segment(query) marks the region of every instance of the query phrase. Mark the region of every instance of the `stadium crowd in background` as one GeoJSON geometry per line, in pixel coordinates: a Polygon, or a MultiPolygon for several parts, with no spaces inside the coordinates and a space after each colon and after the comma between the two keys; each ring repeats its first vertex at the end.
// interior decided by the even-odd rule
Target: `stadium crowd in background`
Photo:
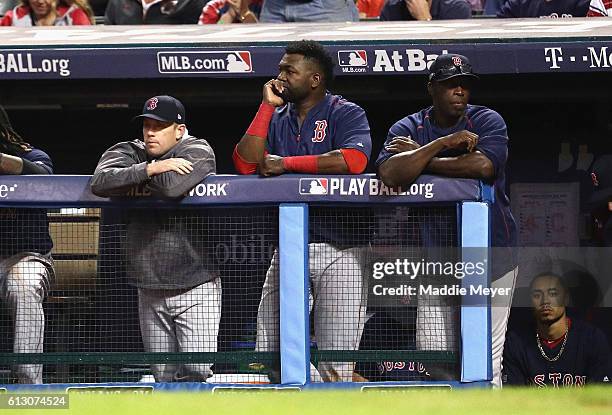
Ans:
{"type": "MultiPolygon", "coordinates": [[[[247,23],[318,22],[335,22],[365,20],[379,20],[383,21],[468,19],[474,16],[499,17],[550,17],[554,18],[611,16],[612,0],[565,0],[552,2],[543,0],[287,0],[104,0],[95,3],[97,13],[99,7],[105,7],[103,23],[109,25],[247,23]]],[[[13,7],[15,0],[8,0],[3,8],[6,12],[0,24],[18,26],[49,25],[86,25],[95,23],[95,16],[87,0],[77,0],[69,2],[61,0],[24,0],[13,7]]]]}
{"type": "Polygon", "coordinates": [[[222,24],[231,23],[257,23],[263,0],[211,0],[204,6],[198,24],[214,24],[218,23],[222,24]]]}
{"type": "Polygon", "coordinates": [[[380,20],[385,21],[413,20],[426,21],[435,20],[466,19],[472,17],[471,7],[467,0],[387,0],[380,14],[380,20]]]}
{"type": "MultiPolygon", "coordinates": [[[[45,328],[45,318],[43,303],[53,283],[55,275],[51,251],[53,244],[49,231],[47,212],[43,209],[11,209],[0,209],[0,297],[4,305],[8,307],[14,327],[13,353],[42,353],[45,328]]],[[[28,143],[14,130],[4,109],[0,106],[0,175],[12,175],[53,174],[53,167],[51,159],[47,154],[28,143]]],[[[43,380],[43,364],[20,364],[12,367],[18,382],[25,384],[41,384],[43,380]]]]}
{"type": "Polygon", "coordinates": [[[152,24],[196,24],[208,0],[108,0],[105,12],[104,21],[105,25],[129,25],[152,24]]]}
{"type": "Polygon", "coordinates": [[[550,17],[562,18],[581,17],[586,17],[589,10],[589,0],[558,0],[554,1],[542,0],[506,0],[497,14],[497,17],[506,18],[550,17]]]}
{"type": "Polygon", "coordinates": [[[359,13],[353,0],[265,0],[263,4],[260,19],[262,23],[308,22],[336,22],[359,21],[359,13]]]}
{"type": "Polygon", "coordinates": [[[94,24],[94,14],[87,0],[21,0],[20,4],[16,5],[13,9],[7,11],[0,22],[0,26],[16,26],[20,27],[43,26],[59,26],[82,25],[89,25],[94,24]]]}
{"type": "MultiPolygon", "coordinates": [[[[216,352],[221,310],[221,281],[205,247],[208,233],[201,227],[193,227],[193,213],[151,209],[130,211],[127,234],[130,282],[138,289],[138,303],[140,326],[145,352],[216,352]]],[[[186,129],[186,116],[183,104],[172,96],[155,96],[146,101],[141,115],[136,117],[143,120],[142,139],[119,143],[110,148],[102,155],[91,181],[92,193],[105,197],[123,195],[136,186],[142,186],[154,196],[166,199],[178,199],[208,176],[216,171],[215,154],[206,140],[190,136],[186,129]]],[[[151,366],[156,382],[187,381],[204,381],[212,375],[210,364],[155,364],[151,366]]]]}
{"type": "Polygon", "coordinates": [[[357,6],[359,13],[360,19],[377,18],[380,16],[380,13],[385,3],[385,0],[357,0],[357,6]]]}
{"type": "Polygon", "coordinates": [[[612,17],[612,0],[591,0],[589,7],[589,10],[587,16],[590,17],[612,17]]]}

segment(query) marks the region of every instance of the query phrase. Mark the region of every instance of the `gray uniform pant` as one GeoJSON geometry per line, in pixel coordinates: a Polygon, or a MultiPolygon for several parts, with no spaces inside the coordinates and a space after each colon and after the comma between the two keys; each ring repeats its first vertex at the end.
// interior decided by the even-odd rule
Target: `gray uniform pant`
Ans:
{"type": "MultiPolygon", "coordinates": [[[[314,320],[314,331],[319,350],[358,350],[366,318],[367,287],[363,280],[361,248],[353,248],[342,250],[325,243],[310,243],[309,248],[310,289],[312,297],[311,307],[314,320]]],[[[258,311],[256,351],[279,351],[279,254],[275,252],[266,276],[258,311]]],[[[320,362],[318,368],[321,378],[325,381],[351,381],[354,367],[354,362],[320,362]]]]}
{"type": "MultiPolygon", "coordinates": [[[[45,324],[45,318],[42,304],[53,277],[52,262],[47,258],[36,255],[28,255],[19,259],[12,257],[0,261],[0,296],[3,302],[7,305],[14,324],[14,335],[13,352],[18,353],[42,353],[45,324]]],[[[42,384],[43,364],[22,364],[12,367],[19,383],[28,384],[42,384]]]]}
{"type": "MultiPolygon", "coordinates": [[[[188,290],[138,289],[140,326],[145,352],[217,352],[217,341],[221,312],[221,296],[222,292],[220,279],[218,278],[188,290]]],[[[212,375],[211,364],[207,363],[195,364],[152,364],[151,368],[156,382],[189,381],[204,381],[212,375]]]]}

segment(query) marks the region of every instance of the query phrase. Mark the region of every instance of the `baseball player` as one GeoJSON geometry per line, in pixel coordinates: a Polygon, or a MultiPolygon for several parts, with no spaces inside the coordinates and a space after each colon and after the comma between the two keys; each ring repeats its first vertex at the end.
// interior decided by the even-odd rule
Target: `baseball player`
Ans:
{"type": "MultiPolygon", "coordinates": [[[[371,150],[371,142],[369,125],[363,109],[339,96],[330,94],[326,89],[333,77],[333,61],[322,45],[313,41],[300,41],[288,45],[279,64],[279,75],[263,86],[263,99],[256,116],[235,149],[233,159],[237,171],[243,175],[258,172],[265,177],[287,173],[334,174],[359,174],[365,170],[371,150]]],[[[335,223],[325,227],[313,222],[310,230],[309,259],[311,291],[313,298],[314,327],[318,348],[322,350],[354,350],[358,348],[365,321],[365,294],[360,259],[360,249],[350,245],[356,243],[349,229],[342,229],[342,223],[335,223]]],[[[277,351],[279,347],[278,327],[279,321],[279,259],[276,251],[267,274],[258,311],[256,351],[277,351]]],[[[354,363],[323,362],[319,364],[319,373],[324,381],[351,381],[354,363]]]]}
{"type": "MultiPolygon", "coordinates": [[[[49,290],[54,278],[53,262],[50,254],[53,244],[48,229],[48,220],[46,210],[40,209],[5,209],[0,209],[0,298],[8,306],[14,325],[14,337],[13,352],[18,353],[43,353],[43,347],[45,319],[42,304],[49,290]]],[[[50,157],[44,152],[28,144],[14,130],[4,109],[0,106],[0,175],[53,174],[53,167],[50,157]]],[[[13,368],[19,383],[36,384],[42,383],[43,366],[39,364],[21,364],[13,368]]]]}
{"type": "MultiPolygon", "coordinates": [[[[185,210],[131,210],[128,221],[127,236],[130,282],[138,288],[140,326],[145,352],[216,352],[221,309],[221,282],[208,256],[205,220],[199,218],[200,212],[191,213],[185,210]]],[[[110,148],[102,155],[91,181],[92,193],[102,196],[123,195],[132,188],[141,185],[155,197],[178,199],[216,170],[214,152],[205,140],[191,136],[187,133],[184,107],[180,101],[171,96],[155,96],[145,102],[142,114],[137,117],[143,119],[143,139],[120,143],[110,148]]],[[[202,381],[211,375],[210,364],[154,364],[152,370],[156,381],[202,381]]]]}
{"type": "MultiPolygon", "coordinates": [[[[492,232],[491,239],[493,245],[491,274],[492,288],[514,288],[517,271],[516,256],[513,248],[516,244],[516,225],[510,210],[509,200],[505,192],[505,170],[508,138],[505,122],[499,114],[489,108],[468,104],[472,87],[477,78],[468,59],[464,56],[455,54],[439,55],[431,66],[427,86],[433,105],[398,121],[390,129],[385,143],[376,162],[378,174],[386,185],[395,186],[413,182],[420,174],[426,173],[452,177],[475,178],[491,183],[494,187],[495,197],[491,209],[492,232]]],[[[419,304],[417,320],[417,348],[427,350],[447,350],[453,330],[448,327],[453,323],[441,305],[435,303],[430,305],[419,304]]],[[[512,296],[494,296],[491,313],[492,327],[493,384],[501,386],[501,365],[505,335],[512,296]]]]}
{"type": "Polygon", "coordinates": [[[606,338],[602,331],[584,322],[567,316],[566,309],[569,293],[561,277],[551,273],[543,273],[535,276],[530,285],[530,293],[533,310],[534,323],[517,331],[509,332],[504,351],[503,382],[508,385],[531,385],[539,388],[552,387],[580,387],[586,384],[610,381],[609,365],[610,349],[606,338]]]}

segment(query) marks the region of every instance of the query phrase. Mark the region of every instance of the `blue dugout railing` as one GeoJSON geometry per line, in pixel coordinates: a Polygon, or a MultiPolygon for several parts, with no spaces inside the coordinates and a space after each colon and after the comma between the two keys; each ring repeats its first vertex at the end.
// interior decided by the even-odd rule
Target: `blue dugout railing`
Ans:
{"type": "MultiPolygon", "coordinates": [[[[423,175],[413,184],[400,188],[389,188],[373,175],[343,176],[320,176],[286,175],[274,178],[250,176],[213,175],[193,189],[180,201],[153,200],[143,189],[134,189],[129,196],[109,199],[92,195],[89,186],[90,176],[55,175],[51,176],[0,176],[0,208],[14,207],[47,208],[70,207],[143,207],[218,206],[279,205],[279,247],[281,266],[280,310],[281,364],[281,386],[314,387],[328,387],[331,385],[309,383],[310,348],[308,309],[308,204],[351,205],[444,205],[453,204],[457,205],[459,244],[465,248],[489,246],[490,225],[488,207],[492,197],[491,187],[474,180],[464,179],[452,179],[423,175]],[[304,301],[292,301],[304,297],[304,301]]],[[[460,353],[461,381],[441,383],[459,386],[487,384],[491,378],[490,310],[485,299],[472,296],[462,296],[460,353]]],[[[473,255],[487,255],[487,250],[465,250],[462,260],[474,260],[473,255]]],[[[175,390],[180,386],[168,384],[155,384],[157,389],[175,390]]],[[[488,286],[489,276],[487,271],[476,283],[488,286]]],[[[55,384],[39,386],[43,388],[60,389],[68,385],[55,384]]],[[[197,389],[211,389],[216,385],[202,384],[191,387],[197,389]]],[[[31,388],[27,385],[6,385],[8,389],[31,388]]],[[[360,384],[342,384],[348,387],[360,387],[360,384]]]]}

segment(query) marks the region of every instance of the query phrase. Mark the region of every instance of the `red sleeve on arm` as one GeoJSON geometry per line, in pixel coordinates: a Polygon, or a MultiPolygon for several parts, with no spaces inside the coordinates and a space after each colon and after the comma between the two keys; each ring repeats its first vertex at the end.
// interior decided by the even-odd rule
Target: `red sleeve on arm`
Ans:
{"type": "Polygon", "coordinates": [[[266,138],[268,133],[268,128],[273,115],[276,108],[267,103],[261,103],[257,113],[246,132],[247,135],[255,136],[257,137],[266,138]]]}
{"type": "Polygon", "coordinates": [[[368,161],[367,156],[362,152],[356,149],[350,148],[342,148],[340,150],[344,158],[347,165],[348,169],[351,174],[360,174],[366,169],[368,161]]]}
{"type": "Polygon", "coordinates": [[[249,162],[243,159],[238,152],[237,146],[236,145],[232,157],[236,171],[240,174],[253,174],[256,172],[258,163],[249,162]]]}
{"type": "Polygon", "coordinates": [[[301,156],[283,157],[282,161],[284,169],[289,172],[302,173],[309,173],[314,174],[318,172],[318,155],[304,155],[306,156],[301,156]]]}

